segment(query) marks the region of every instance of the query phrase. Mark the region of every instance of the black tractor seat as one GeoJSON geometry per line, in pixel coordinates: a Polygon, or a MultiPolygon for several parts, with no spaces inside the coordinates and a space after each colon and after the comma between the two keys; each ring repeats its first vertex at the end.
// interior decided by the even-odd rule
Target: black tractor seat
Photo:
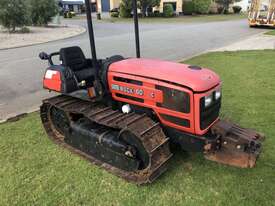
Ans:
{"type": "Polygon", "coordinates": [[[93,67],[92,62],[90,59],[86,59],[80,47],[76,46],[72,46],[74,47],[69,47],[60,49],[60,57],[61,65],[72,72],[77,82],[77,84],[80,84],[85,82],[85,87],[89,87],[92,86],[95,79],[96,71],[97,70],[93,67]]]}

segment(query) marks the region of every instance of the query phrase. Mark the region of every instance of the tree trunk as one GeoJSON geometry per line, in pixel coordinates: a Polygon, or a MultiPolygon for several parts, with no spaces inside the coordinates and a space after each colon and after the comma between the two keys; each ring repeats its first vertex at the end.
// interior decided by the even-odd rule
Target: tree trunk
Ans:
{"type": "Polygon", "coordinates": [[[16,26],[14,25],[12,25],[12,33],[14,33],[16,29],[16,26]]]}
{"type": "Polygon", "coordinates": [[[229,12],[229,8],[230,2],[227,0],[226,2],[225,0],[225,5],[224,14],[228,14],[229,12]]]}
{"type": "Polygon", "coordinates": [[[147,6],[143,5],[142,6],[142,17],[146,17],[146,14],[147,6]]]}

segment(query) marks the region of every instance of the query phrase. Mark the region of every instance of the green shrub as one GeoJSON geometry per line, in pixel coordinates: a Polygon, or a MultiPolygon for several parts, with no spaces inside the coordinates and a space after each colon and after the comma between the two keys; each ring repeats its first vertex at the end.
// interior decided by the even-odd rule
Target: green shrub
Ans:
{"type": "Polygon", "coordinates": [[[224,14],[226,14],[230,13],[230,5],[234,3],[234,2],[238,2],[241,0],[215,0],[217,4],[218,3],[222,8],[222,11],[220,11],[224,14]]]}
{"type": "Polygon", "coordinates": [[[218,9],[218,14],[222,14],[224,11],[224,7],[223,6],[219,6],[218,9]]]}
{"type": "Polygon", "coordinates": [[[172,4],[165,4],[163,8],[163,16],[166,17],[172,17],[174,13],[174,12],[172,4]]]}
{"type": "Polygon", "coordinates": [[[140,8],[141,13],[141,17],[146,17],[147,13],[153,12],[152,11],[154,6],[155,7],[160,5],[160,1],[162,0],[137,0],[138,7],[140,8]]]}
{"type": "Polygon", "coordinates": [[[152,12],[148,12],[147,16],[150,17],[155,17],[155,14],[152,12]]]}
{"type": "Polygon", "coordinates": [[[156,11],[148,13],[148,17],[163,17],[163,13],[159,13],[161,12],[157,10],[156,11]]]}
{"type": "Polygon", "coordinates": [[[194,5],[194,9],[196,13],[201,14],[207,14],[209,11],[210,6],[212,2],[212,0],[193,0],[194,5]]]}
{"type": "Polygon", "coordinates": [[[66,18],[72,18],[73,17],[73,13],[70,11],[66,11],[63,13],[63,17],[66,18]]]}
{"type": "Polygon", "coordinates": [[[115,17],[115,18],[119,17],[119,8],[114,8],[109,11],[110,17],[115,17]]]}
{"type": "Polygon", "coordinates": [[[74,15],[70,12],[67,13],[67,18],[72,18],[73,16],[74,15]]]}
{"type": "Polygon", "coordinates": [[[0,23],[3,27],[7,28],[9,32],[15,32],[17,26],[18,27],[22,27],[26,25],[29,21],[29,17],[27,11],[27,7],[25,1],[26,0],[0,0],[0,23]]]}
{"type": "Polygon", "coordinates": [[[117,12],[110,12],[110,16],[115,18],[119,17],[119,12],[115,11],[117,12]]]}
{"type": "Polygon", "coordinates": [[[209,14],[218,14],[218,7],[217,3],[213,2],[212,2],[209,8],[209,14]]]}
{"type": "Polygon", "coordinates": [[[191,1],[187,1],[183,3],[183,14],[186,15],[192,15],[192,14],[194,11],[194,3],[191,1]]]}
{"type": "Polygon", "coordinates": [[[243,7],[237,6],[233,6],[233,11],[235,14],[239,14],[241,12],[242,8],[243,7]]]}
{"type": "Polygon", "coordinates": [[[120,4],[120,17],[127,18],[131,17],[132,5],[132,1],[130,0],[122,0],[120,4]]]}
{"type": "Polygon", "coordinates": [[[57,2],[54,0],[28,0],[30,5],[30,13],[32,24],[35,25],[41,26],[42,25],[47,25],[56,14],[58,14],[58,9],[57,2]]]}
{"type": "Polygon", "coordinates": [[[21,28],[20,33],[30,33],[30,29],[27,27],[25,26],[21,28]]]}
{"type": "Polygon", "coordinates": [[[163,13],[159,13],[161,12],[157,10],[155,11],[154,12],[154,16],[157,17],[163,17],[163,13]]]}
{"type": "Polygon", "coordinates": [[[229,9],[224,9],[223,14],[229,14],[229,9]]]}

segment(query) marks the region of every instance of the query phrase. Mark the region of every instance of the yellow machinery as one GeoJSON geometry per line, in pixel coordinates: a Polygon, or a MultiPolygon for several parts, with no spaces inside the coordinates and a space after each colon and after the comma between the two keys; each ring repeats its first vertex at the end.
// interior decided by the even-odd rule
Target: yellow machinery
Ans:
{"type": "Polygon", "coordinates": [[[249,21],[249,24],[251,27],[256,26],[270,26],[275,28],[275,0],[252,0],[251,3],[251,4],[248,17],[249,21]]]}

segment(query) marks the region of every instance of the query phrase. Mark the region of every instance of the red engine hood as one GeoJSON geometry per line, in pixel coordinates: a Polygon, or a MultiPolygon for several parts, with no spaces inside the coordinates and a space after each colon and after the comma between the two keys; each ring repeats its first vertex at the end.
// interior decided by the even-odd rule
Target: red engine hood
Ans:
{"type": "Polygon", "coordinates": [[[193,69],[189,68],[189,65],[159,60],[145,59],[141,58],[141,59],[132,58],[113,63],[110,66],[108,71],[115,72],[136,75],[148,78],[152,78],[154,79],[167,81],[182,85],[190,88],[194,91],[200,92],[208,90],[213,87],[220,83],[220,79],[218,75],[212,71],[208,69],[203,68],[199,70],[197,69],[193,69]]]}

